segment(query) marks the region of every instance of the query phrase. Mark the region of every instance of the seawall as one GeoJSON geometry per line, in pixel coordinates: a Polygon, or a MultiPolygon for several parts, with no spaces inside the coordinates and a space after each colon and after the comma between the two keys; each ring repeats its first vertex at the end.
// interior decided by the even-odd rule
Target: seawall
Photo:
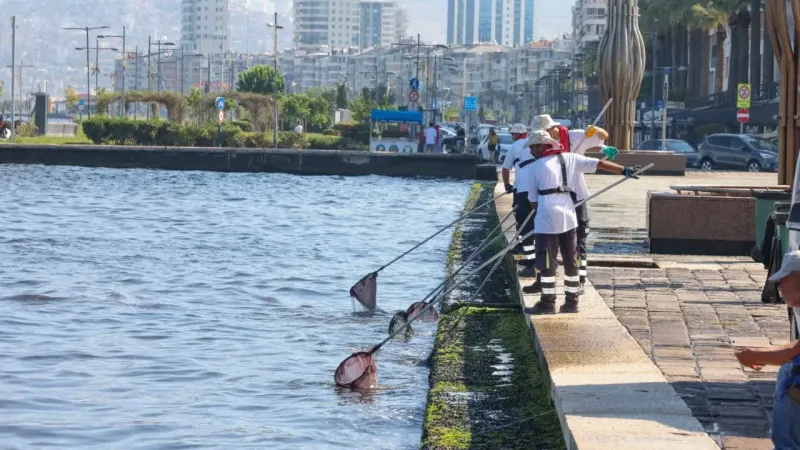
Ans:
{"type": "Polygon", "coordinates": [[[27,145],[10,144],[0,146],[0,164],[33,164],[120,168],[138,168],[172,170],[190,170],[232,172],[267,172],[306,175],[342,175],[346,176],[373,175],[493,180],[497,178],[494,166],[480,166],[481,160],[477,155],[437,154],[373,153],[358,151],[219,148],[175,147],[144,147],[77,145],[27,145]]]}

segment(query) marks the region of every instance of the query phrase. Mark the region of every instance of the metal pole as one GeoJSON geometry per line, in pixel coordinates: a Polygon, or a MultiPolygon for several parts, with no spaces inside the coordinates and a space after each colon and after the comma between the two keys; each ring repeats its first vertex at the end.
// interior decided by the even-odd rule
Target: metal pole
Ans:
{"type": "Polygon", "coordinates": [[[667,122],[667,102],[669,91],[669,78],[667,73],[665,71],[664,78],[664,101],[662,119],[663,119],[662,128],[662,146],[661,150],[666,151],[667,122]]]}
{"type": "Polygon", "coordinates": [[[87,98],[86,102],[87,116],[91,120],[91,114],[90,110],[91,102],[91,83],[90,79],[91,75],[90,68],[90,60],[89,27],[86,27],[86,40],[87,62],[87,98]]]}
{"type": "Polygon", "coordinates": [[[656,76],[658,41],[658,22],[656,19],[654,27],[653,40],[652,44],[653,50],[653,56],[651,76],[652,93],[651,114],[651,129],[650,138],[654,141],[656,136],[655,125],[655,114],[656,108],[655,104],[656,100],[656,76]]]}
{"type": "Polygon", "coordinates": [[[157,91],[161,93],[161,63],[160,59],[161,53],[161,42],[160,38],[157,42],[157,91]]]}
{"type": "Polygon", "coordinates": [[[180,93],[183,94],[184,92],[184,80],[185,76],[184,69],[184,63],[185,49],[182,45],[181,50],[181,58],[180,73],[181,71],[180,78],[180,93]]]}
{"type": "MultiPolygon", "coordinates": [[[[276,11],[274,14],[273,46],[274,56],[274,69],[277,77],[278,65],[278,26],[278,14],[276,11]]],[[[273,97],[274,109],[273,144],[274,148],[278,148],[278,98],[277,91],[273,97]]]]}
{"type": "Polygon", "coordinates": [[[148,36],[148,48],[147,52],[148,56],[147,75],[148,82],[147,85],[148,91],[152,91],[151,68],[151,50],[150,50],[152,45],[150,36],[148,36]]]}
{"type": "MultiPolygon", "coordinates": [[[[417,36],[417,48],[416,69],[416,73],[415,77],[418,83],[419,81],[419,76],[420,56],[421,36],[419,33],[417,36]]],[[[419,99],[417,101],[417,105],[418,109],[421,109],[419,99]]]]}
{"type": "Polygon", "coordinates": [[[126,68],[127,64],[126,41],[126,27],[123,25],[122,42],[122,86],[121,84],[122,90],[121,101],[122,117],[127,119],[127,108],[125,102],[125,90],[126,68]]]}
{"type": "Polygon", "coordinates": [[[208,58],[207,75],[206,91],[205,89],[206,94],[210,93],[211,81],[211,60],[212,56],[209,52],[208,58]]]}
{"type": "Polygon", "coordinates": [[[12,72],[11,83],[11,138],[12,142],[15,138],[15,107],[14,102],[15,76],[14,72],[15,62],[15,42],[16,20],[16,16],[12,16],[11,19],[12,34],[11,45],[11,68],[12,72]]]}
{"type": "Polygon", "coordinates": [[[99,92],[99,38],[96,38],[96,50],[95,73],[95,95],[97,96],[99,92]]]}
{"type": "MultiPolygon", "coordinates": [[[[135,90],[139,91],[139,61],[138,46],[135,46],[135,52],[136,56],[135,63],[135,79],[134,77],[135,85],[135,90]]],[[[134,105],[134,119],[137,119],[137,110],[138,105],[134,105]]]]}

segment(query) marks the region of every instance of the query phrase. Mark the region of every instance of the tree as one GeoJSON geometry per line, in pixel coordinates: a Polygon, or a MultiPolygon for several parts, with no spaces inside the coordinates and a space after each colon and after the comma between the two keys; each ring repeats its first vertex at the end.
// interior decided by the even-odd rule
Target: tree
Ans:
{"type": "Polygon", "coordinates": [[[715,31],[717,40],[716,51],[715,86],[715,92],[722,92],[724,83],[725,65],[724,43],[727,37],[728,12],[711,2],[706,2],[705,5],[699,3],[692,6],[692,11],[693,19],[698,26],[706,31],[715,31]]]}
{"type": "Polygon", "coordinates": [[[339,109],[346,109],[348,106],[348,99],[347,94],[346,87],[345,83],[341,83],[337,85],[336,107],[339,109]]]}
{"type": "Polygon", "coordinates": [[[74,111],[77,105],[79,98],[76,90],[71,86],[67,86],[64,92],[67,105],[70,110],[74,111]]]}
{"type": "Polygon", "coordinates": [[[324,96],[320,95],[298,94],[294,94],[282,97],[281,102],[285,124],[290,126],[298,122],[298,120],[303,122],[309,130],[321,130],[329,126],[332,121],[330,113],[330,104],[324,96]]]}
{"type": "Polygon", "coordinates": [[[240,92],[248,92],[266,95],[274,95],[283,93],[285,88],[284,79],[281,73],[270,66],[264,65],[257,65],[239,74],[237,88],[240,92]]]}

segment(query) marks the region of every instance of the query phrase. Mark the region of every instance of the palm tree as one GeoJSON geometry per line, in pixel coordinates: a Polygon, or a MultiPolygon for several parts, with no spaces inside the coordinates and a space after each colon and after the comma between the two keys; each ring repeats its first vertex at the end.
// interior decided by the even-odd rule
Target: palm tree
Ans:
{"type": "Polygon", "coordinates": [[[761,18],[761,8],[762,0],[750,0],[751,31],[750,42],[750,81],[753,86],[758,86],[762,83],[761,72],[762,61],[761,48],[762,33],[761,18]]]}
{"type": "Polygon", "coordinates": [[[693,5],[691,10],[694,24],[706,32],[715,31],[717,44],[716,49],[715,88],[715,92],[722,92],[724,82],[725,66],[725,60],[724,43],[728,36],[727,31],[727,27],[729,19],[729,13],[713,2],[709,1],[704,4],[697,3],[693,5]]]}

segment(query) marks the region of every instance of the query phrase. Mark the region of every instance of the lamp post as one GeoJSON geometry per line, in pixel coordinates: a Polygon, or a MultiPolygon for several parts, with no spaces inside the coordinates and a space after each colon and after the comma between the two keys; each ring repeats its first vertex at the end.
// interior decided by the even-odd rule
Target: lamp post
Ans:
{"type": "Polygon", "coordinates": [[[127,115],[127,111],[125,107],[125,89],[126,67],[127,63],[126,42],[126,28],[127,27],[123,26],[121,35],[101,35],[97,36],[98,39],[111,38],[122,38],[122,64],[121,99],[121,116],[126,117],[127,115]]]}
{"type": "Polygon", "coordinates": [[[86,34],[86,52],[87,88],[87,114],[89,118],[91,118],[90,109],[91,96],[90,93],[91,86],[90,78],[91,74],[90,69],[90,55],[89,32],[93,30],[104,29],[111,28],[108,26],[99,26],[91,27],[85,26],[87,27],[64,27],[63,30],[75,30],[84,31],[86,34]]]}
{"type": "MultiPolygon", "coordinates": [[[[153,45],[157,45],[157,91],[160,92],[161,90],[161,52],[161,46],[173,46],[177,45],[174,42],[161,40],[151,41],[149,37],[149,47],[153,45]]],[[[150,52],[150,48],[148,48],[148,52],[150,52]]]]}
{"type": "MultiPolygon", "coordinates": [[[[285,28],[278,23],[278,13],[274,12],[274,22],[267,26],[273,28],[273,39],[274,65],[275,75],[277,78],[278,70],[278,30],[285,28]]],[[[276,92],[273,99],[274,105],[274,116],[273,139],[273,144],[274,148],[278,148],[278,97],[276,92]]]]}
{"type": "MultiPolygon", "coordinates": [[[[100,71],[99,68],[99,51],[102,50],[117,52],[120,51],[116,48],[101,48],[98,46],[92,48],[88,47],[84,48],[85,47],[76,47],[75,50],[96,50],[96,54],[95,77],[95,87],[96,95],[98,94],[99,88],[98,90],[99,76],[100,71]]],[[[90,100],[91,99],[87,98],[87,105],[90,100]]]]}

